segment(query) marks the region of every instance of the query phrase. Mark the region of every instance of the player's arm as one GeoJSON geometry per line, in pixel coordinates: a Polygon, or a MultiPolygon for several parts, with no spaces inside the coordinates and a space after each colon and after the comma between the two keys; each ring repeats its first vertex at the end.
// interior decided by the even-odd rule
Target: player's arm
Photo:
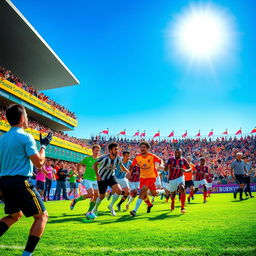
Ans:
{"type": "Polygon", "coordinates": [[[137,160],[136,157],[135,157],[132,163],[129,168],[129,173],[132,173],[133,169],[136,165],[137,164],[137,160]]]}
{"type": "Polygon", "coordinates": [[[93,164],[93,168],[95,171],[97,179],[97,181],[101,181],[101,177],[99,175],[98,170],[98,166],[99,162],[97,161],[93,164]]]}
{"type": "Polygon", "coordinates": [[[183,169],[182,167],[183,172],[190,172],[192,169],[188,163],[186,159],[184,159],[184,164],[183,169]]]}
{"type": "Polygon", "coordinates": [[[235,178],[234,174],[234,170],[231,166],[231,175],[234,179],[235,178]]]}
{"type": "Polygon", "coordinates": [[[122,172],[129,173],[131,172],[122,164],[120,164],[120,169],[121,167],[122,172]]]}

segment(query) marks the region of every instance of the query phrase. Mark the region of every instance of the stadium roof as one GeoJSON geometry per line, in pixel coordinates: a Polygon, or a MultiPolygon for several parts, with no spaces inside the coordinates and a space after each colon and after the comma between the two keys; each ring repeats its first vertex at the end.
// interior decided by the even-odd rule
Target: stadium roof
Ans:
{"type": "Polygon", "coordinates": [[[52,49],[13,4],[8,0],[0,0],[0,33],[2,38],[0,41],[0,65],[12,71],[16,75],[20,77],[35,88],[39,90],[43,90],[79,84],[78,80],[65,65],[52,49]]]}

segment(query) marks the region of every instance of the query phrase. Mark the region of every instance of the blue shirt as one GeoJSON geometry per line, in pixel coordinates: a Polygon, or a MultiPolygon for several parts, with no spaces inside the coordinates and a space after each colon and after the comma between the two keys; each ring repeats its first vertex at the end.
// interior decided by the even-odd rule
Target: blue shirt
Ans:
{"type": "Polygon", "coordinates": [[[33,165],[29,157],[30,156],[38,153],[35,140],[31,135],[25,132],[22,128],[18,127],[12,127],[9,131],[0,137],[0,176],[12,176],[16,175],[27,176],[32,176],[33,172],[33,165]]]}
{"type": "Polygon", "coordinates": [[[246,174],[245,167],[245,162],[243,160],[239,161],[238,160],[234,160],[231,164],[231,168],[234,169],[234,174],[237,175],[242,175],[246,174]]]}
{"type": "MultiPolygon", "coordinates": [[[[126,173],[122,171],[121,170],[120,165],[118,165],[116,170],[115,171],[115,177],[119,179],[124,179],[127,173],[126,173]]],[[[128,161],[127,163],[123,163],[124,166],[129,170],[130,167],[132,163],[132,161],[128,160],[128,161]]]]}

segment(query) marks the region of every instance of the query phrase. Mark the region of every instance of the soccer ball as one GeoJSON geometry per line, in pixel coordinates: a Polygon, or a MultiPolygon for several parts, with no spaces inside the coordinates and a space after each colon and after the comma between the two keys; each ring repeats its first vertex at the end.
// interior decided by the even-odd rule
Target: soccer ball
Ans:
{"type": "Polygon", "coordinates": [[[91,220],[95,219],[97,217],[93,212],[89,212],[87,213],[86,214],[86,219],[91,220]]]}

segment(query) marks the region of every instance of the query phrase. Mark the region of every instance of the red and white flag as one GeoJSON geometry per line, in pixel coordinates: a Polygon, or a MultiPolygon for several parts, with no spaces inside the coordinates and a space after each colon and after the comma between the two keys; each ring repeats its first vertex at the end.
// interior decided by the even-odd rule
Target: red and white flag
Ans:
{"type": "Polygon", "coordinates": [[[157,132],[153,137],[153,138],[158,137],[160,136],[160,132],[157,132]]]}
{"type": "Polygon", "coordinates": [[[226,135],[228,135],[228,133],[227,129],[221,134],[226,135]]]}
{"type": "Polygon", "coordinates": [[[174,129],[169,135],[168,137],[174,137],[174,129]]]}
{"type": "Polygon", "coordinates": [[[139,137],[145,137],[145,131],[139,135],[141,136],[139,137]]]}
{"type": "Polygon", "coordinates": [[[200,129],[199,131],[196,135],[196,137],[200,137],[201,136],[200,129]]]}
{"type": "Polygon", "coordinates": [[[209,137],[213,135],[213,129],[209,132],[208,137],[209,137]]]}
{"type": "Polygon", "coordinates": [[[139,131],[135,132],[135,134],[133,135],[134,136],[132,137],[139,136],[139,131]]]}
{"type": "Polygon", "coordinates": [[[187,131],[184,131],[186,132],[182,135],[182,139],[183,138],[187,137],[187,131]]]}
{"type": "Polygon", "coordinates": [[[104,134],[109,134],[109,131],[108,130],[104,130],[99,133],[99,134],[103,133],[104,134]]]}
{"type": "Polygon", "coordinates": [[[242,134],[242,129],[241,128],[234,134],[237,135],[242,134]]]}
{"type": "Polygon", "coordinates": [[[255,128],[250,132],[252,133],[256,133],[256,128],[255,128]]]}
{"type": "Polygon", "coordinates": [[[122,131],[116,136],[121,135],[126,135],[126,131],[124,130],[122,131]]]}

